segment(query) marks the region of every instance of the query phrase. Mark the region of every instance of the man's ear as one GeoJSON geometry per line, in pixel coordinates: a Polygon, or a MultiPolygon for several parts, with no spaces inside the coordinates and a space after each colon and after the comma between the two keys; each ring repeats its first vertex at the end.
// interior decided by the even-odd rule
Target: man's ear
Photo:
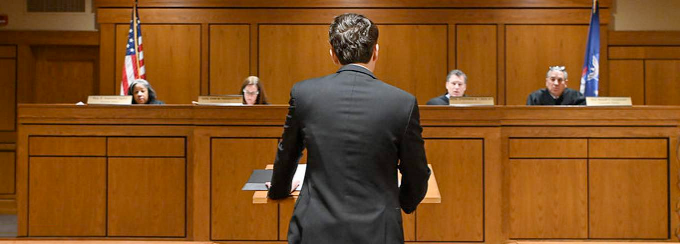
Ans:
{"type": "Polygon", "coordinates": [[[377,61],[379,52],[379,46],[377,43],[374,47],[372,58],[373,61],[377,61]]]}
{"type": "Polygon", "coordinates": [[[339,65],[340,65],[340,62],[337,56],[337,55],[333,49],[334,48],[330,48],[329,51],[329,53],[332,59],[334,64],[339,65]]]}

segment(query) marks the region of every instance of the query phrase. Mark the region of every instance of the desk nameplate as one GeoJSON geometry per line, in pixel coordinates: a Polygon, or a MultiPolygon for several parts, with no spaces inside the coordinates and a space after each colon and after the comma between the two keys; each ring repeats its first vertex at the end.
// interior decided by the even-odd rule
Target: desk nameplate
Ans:
{"type": "Polygon", "coordinates": [[[493,97],[450,97],[449,99],[451,107],[452,106],[491,106],[495,105],[493,97]]]}
{"type": "Polygon", "coordinates": [[[632,102],[631,97],[586,97],[586,106],[628,106],[628,107],[632,106],[632,102]]]}
{"type": "Polygon", "coordinates": [[[132,96],[106,95],[97,95],[95,96],[88,96],[88,100],[87,104],[98,105],[128,105],[132,104],[132,96]]]}
{"type": "Polygon", "coordinates": [[[236,106],[243,105],[243,100],[242,95],[223,95],[221,96],[199,96],[198,101],[199,102],[194,102],[194,104],[199,105],[203,105],[226,106],[236,106]]]}

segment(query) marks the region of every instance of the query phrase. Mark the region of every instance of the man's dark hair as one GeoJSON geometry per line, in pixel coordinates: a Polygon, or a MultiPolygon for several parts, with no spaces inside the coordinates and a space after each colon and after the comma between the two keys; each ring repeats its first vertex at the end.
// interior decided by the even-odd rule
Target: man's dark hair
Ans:
{"type": "Polygon", "coordinates": [[[353,63],[368,63],[373,55],[373,48],[377,43],[379,34],[378,27],[369,19],[362,15],[351,13],[346,13],[335,17],[335,18],[329,29],[329,41],[339,60],[342,65],[353,63]]]}

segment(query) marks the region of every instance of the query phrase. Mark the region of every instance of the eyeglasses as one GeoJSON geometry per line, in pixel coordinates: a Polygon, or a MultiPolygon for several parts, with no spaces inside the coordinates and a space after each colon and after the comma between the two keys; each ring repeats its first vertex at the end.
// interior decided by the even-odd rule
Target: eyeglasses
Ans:
{"type": "Polygon", "coordinates": [[[257,91],[251,92],[244,89],[243,92],[245,95],[259,95],[259,91],[257,91]]]}

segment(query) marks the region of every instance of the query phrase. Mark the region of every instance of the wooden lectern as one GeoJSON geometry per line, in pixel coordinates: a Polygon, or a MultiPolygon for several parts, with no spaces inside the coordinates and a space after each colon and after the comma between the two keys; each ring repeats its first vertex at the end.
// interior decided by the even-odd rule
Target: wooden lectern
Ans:
{"type": "MultiPolygon", "coordinates": [[[[438,185],[435,176],[434,171],[431,164],[427,164],[431,171],[430,177],[428,181],[428,190],[424,198],[421,203],[441,203],[441,197],[438,185]]],[[[256,191],[253,195],[253,204],[264,204],[268,202],[267,191],[256,191]]],[[[291,194],[295,200],[299,196],[299,191],[295,191],[291,194]]],[[[270,164],[265,167],[265,169],[273,169],[273,165],[270,164]]],[[[401,174],[398,174],[398,179],[401,180],[401,174]]]]}

